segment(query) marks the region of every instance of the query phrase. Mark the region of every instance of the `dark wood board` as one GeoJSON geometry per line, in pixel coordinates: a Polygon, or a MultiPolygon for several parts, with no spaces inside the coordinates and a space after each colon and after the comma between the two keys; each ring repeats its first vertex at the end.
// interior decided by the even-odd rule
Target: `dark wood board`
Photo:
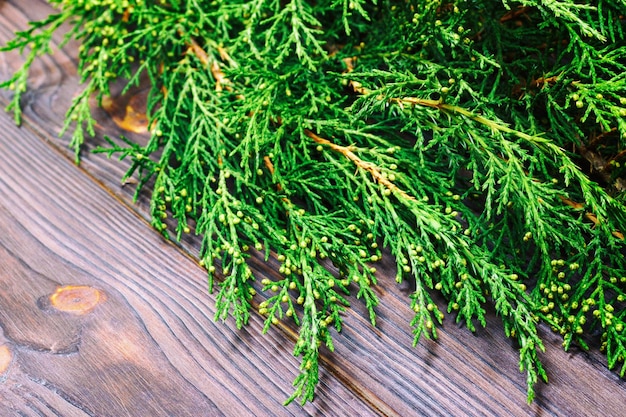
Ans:
{"type": "MultiPolygon", "coordinates": [[[[0,370],[3,350],[9,350],[10,363],[0,378],[0,415],[265,415],[300,414],[323,415],[621,415],[626,398],[625,382],[606,369],[602,355],[562,352],[559,337],[546,331],[547,351],[543,357],[552,382],[538,386],[538,397],[532,405],[525,404],[525,376],[517,371],[517,353],[505,337],[496,317],[490,314],[488,327],[472,334],[447,316],[437,342],[423,340],[415,349],[412,345],[407,287],[395,285],[393,268],[388,262],[380,266],[379,315],[376,329],[370,325],[363,307],[354,299],[342,333],[335,335],[335,353],[324,352],[321,381],[316,400],[303,409],[295,403],[284,409],[281,403],[289,394],[299,361],[291,356],[294,328],[287,323],[261,335],[262,319],[254,313],[249,327],[237,331],[233,321],[213,323],[215,296],[207,292],[205,272],[195,262],[198,239],[188,238],[178,247],[163,239],[148,226],[147,193],[142,193],[138,202],[132,202],[133,187],[119,182],[128,164],[87,152],[103,143],[102,134],[114,136],[122,133],[104,112],[98,110],[99,136],[88,142],[80,167],[74,165],[67,137],[57,138],[66,108],[79,85],[75,72],[75,43],[51,57],[43,57],[33,66],[31,88],[24,99],[25,122],[21,130],[13,125],[10,114],[0,115],[0,311],[0,370]],[[91,311],[82,315],[58,311],[50,305],[49,297],[62,285],[82,285],[102,297],[91,311]]],[[[16,30],[24,29],[29,19],[43,18],[51,9],[43,0],[13,0],[0,3],[0,45],[16,30]]],[[[0,54],[0,80],[4,80],[23,60],[16,54],[0,54]]],[[[252,258],[258,277],[276,277],[276,262],[252,258]]],[[[11,95],[1,91],[0,105],[5,106],[11,95]]]]}
{"type": "MultiPolygon", "coordinates": [[[[248,327],[238,330],[231,325],[213,322],[214,300],[207,291],[205,273],[195,262],[152,230],[146,223],[27,129],[17,129],[4,116],[0,121],[0,164],[2,168],[0,179],[0,295],[0,321],[3,331],[3,342],[13,358],[3,374],[0,390],[3,407],[31,408],[33,395],[41,397],[54,393],[87,415],[188,416],[224,414],[241,416],[246,414],[267,415],[300,413],[300,407],[295,404],[285,409],[280,405],[290,393],[289,380],[295,377],[298,363],[291,355],[289,343],[279,331],[273,329],[261,339],[262,321],[255,315],[248,327]],[[58,307],[51,295],[69,285],[82,286],[58,307]],[[86,311],[77,310],[80,303],[87,303],[86,311]],[[96,291],[98,296],[92,303],[90,293],[96,291]]],[[[311,414],[343,413],[353,415],[370,412],[370,408],[331,375],[327,375],[321,388],[323,400],[304,409],[311,414]]]]}

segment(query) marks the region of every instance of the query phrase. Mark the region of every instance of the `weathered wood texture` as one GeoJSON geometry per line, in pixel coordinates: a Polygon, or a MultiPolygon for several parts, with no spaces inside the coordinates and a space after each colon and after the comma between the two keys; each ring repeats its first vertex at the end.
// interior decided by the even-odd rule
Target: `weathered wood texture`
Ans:
{"type": "MultiPolygon", "coordinates": [[[[490,314],[488,327],[472,334],[447,317],[437,342],[424,340],[413,349],[407,288],[395,285],[392,265],[382,265],[378,293],[381,299],[377,328],[370,327],[365,311],[356,299],[346,317],[344,330],[335,337],[336,352],[324,353],[320,387],[315,401],[303,408],[298,405],[282,406],[297,372],[298,360],[292,357],[294,330],[288,323],[261,334],[262,318],[254,313],[249,326],[238,331],[231,320],[214,324],[215,296],[207,292],[205,271],[196,264],[197,241],[190,237],[178,246],[166,241],[147,225],[147,195],[132,203],[133,188],[119,183],[127,164],[85,152],[80,167],[75,166],[65,138],[57,138],[66,108],[78,87],[74,59],[76,45],[70,45],[52,57],[42,57],[33,68],[31,88],[24,98],[25,123],[18,129],[7,114],[0,115],[0,347],[0,416],[35,415],[87,416],[314,415],[541,415],[594,416],[623,415],[626,398],[625,382],[607,370],[601,355],[562,352],[559,338],[546,331],[547,351],[543,356],[551,383],[539,386],[536,402],[527,406],[524,376],[517,371],[517,353],[505,337],[496,317],[490,314]]],[[[42,0],[0,0],[0,45],[16,30],[24,29],[30,20],[44,17],[52,9],[42,0]]],[[[101,134],[119,135],[119,129],[104,112],[97,110],[100,134],[86,145],[87,150],[102,144],[101,134]]],[[[0,81],[23,62],[17,54],[1,54],[0,81]]],[[[253,259],[258,276],[276,277],[276,263],[253,259]]],[[[0,92],[0,105],[7,105],[9,92],[0,92]]]]}

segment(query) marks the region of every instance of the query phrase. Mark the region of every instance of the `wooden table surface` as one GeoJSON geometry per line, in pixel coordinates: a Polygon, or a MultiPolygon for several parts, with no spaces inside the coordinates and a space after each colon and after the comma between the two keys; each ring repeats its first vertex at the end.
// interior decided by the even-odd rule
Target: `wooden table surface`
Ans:
{"type": "MultiPolygon", "coordinates": [[[[132,202],[133,186],[119,183],[127,164],[88,151],[103,143],[102,134],[119,135],[121,131],[106,113],[98,109],[98,136],[88,142],[80,167],[73,163],[73,155],[67,147],[68,136],[58,137],[68,105],[79,84],[75,72],[75,43],[51,56],[39,59],[32,69],[30,87],[24,98],[25,121],[21,129],[15,126],[10,114],[0,113],[0,416],[105,416],[324,415],[335,416],[502,415],[617,416],[626,414],[626,387],[624,381],[606,369],[605,360],[598,352],[562,351],[560,338],[544,329],[547,350],[543,357],[551,382],[538,385],[536,402],[526,405],[525,375],[518,371],[517,353],[492,313],[487,327],[472,334],[447,315],[437,341],[424,340],[414,349],[410,325],[409,289],[395,284],[393,266],[383,264],[378,292],[381,302],[377,328],[370,327],[366,312],[356,299],[346,316],[344,330],[335,336],[335,353],[323,352],[320,384],[315,401],[302,407],[297,402],[285,407],[281,404],[290,394],[300,361],[292,356],[294,329],[287,323],[261,334],[262,318],[254,312],[249,326],[237,331],[233,321],[214,323],[215,295],[208,293],[206,272],[197,264],[198,241],[190,238],[178,246],[164,239],[149,226],[147,194],[132,202]]],[[[14,31],[26,28],[28,20],[44,18],[51,10],[44,0],[0,0],[0,44],[6,43],[14,31]]],[[[15,53],[0,54],[0,80],[6,80],[24,59],[15,53]]],[[[258,277],[276,277],[276,263],[253,259],[258,277]]],[[[6,107],[11,93],[1,91],[0,106],[6,107]]]]}

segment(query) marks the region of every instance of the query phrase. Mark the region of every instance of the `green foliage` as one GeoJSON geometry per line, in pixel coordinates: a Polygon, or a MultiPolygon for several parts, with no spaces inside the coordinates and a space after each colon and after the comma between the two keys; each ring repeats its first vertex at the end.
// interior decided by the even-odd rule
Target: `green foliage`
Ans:
{"type": "Polygon", "coordinates": [[[28,51],[24,67],[2,85],[16,91],[11,106],[19,123],[19,104],[34,57],[49,50],[52,33],[64,22],[72,27],[66,37],[80,40],[79,72],[86,86],[67,114],[76,153],[93,126],[87,99],[109,95],[109,82],[123,79],[130,88],[146,75],[151,85],[148,108],[151,130],[147,145],[117,141],[101,151],[131,159],[128,175],[153,188],[151,207],[154,227],[178,238],[192,231],[202,237],[201,262],[208,269],[211,289],[218,275],[217,319],[233,314],[239,327],[247,323],[252,299],[259,290],[268,295],[258,308],[269,326],[281,320],[294,320],[301,330],[293,354],[302,357],[301,374],[296,378],[293,399],[312,400],[318,379],[318,354],[321,343],[332,349],[331,326],[340,331],[350,292],[362,299],[375,323],[375,261],[391,255],[397,262],[397,281],[411,279],[415,289],[411,296],[415,344],[422,337],[436,337],[436,325],[445,317],[432,296],[438,291],[449,302],[445,309],[472,330],[485,323],[486,305],[491,303],[502,320],[506,335],[519,344],[520,368],[527,373],[529,401],[536,381],[547,378],[538,354],[544,346],[536,328],[542,321],[564,337],[564,347],[584,346],[598,333],[610,367],[625,373],[626,213],[622,166],[626,152],[626,1],[511,1],[257,0],[49,0],[60,12],[20,33],[3,49],[28,51]],[[252,249],[278,256],[282,279],[257,281],[247,263],[252,249]],[[585,172],[588,163],[598,171],[597,160],[602,162],[594,181],[585,172]]]}

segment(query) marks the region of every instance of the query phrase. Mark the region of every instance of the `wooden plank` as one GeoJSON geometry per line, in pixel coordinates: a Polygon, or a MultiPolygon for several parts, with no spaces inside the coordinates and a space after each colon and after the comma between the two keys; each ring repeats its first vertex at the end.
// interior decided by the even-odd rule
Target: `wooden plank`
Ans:
{"type": "MultiPolygon", "coordinates": [[[[373,412],[390,415],[508,415],[617,415],[621,413],[621,404],[615,398],[626,397],[624,382],[608,371],[599,355],[568,354],[561,351],[559,337],[547,333],[548,351],[544,356],[551,379],[550,385],[540,385],[537,401],[529,406],[525,404],[525,377],[517,372],[517,354],[504,337],[497,318],[491,313],[488,328],[479,330],[475,336],[454,324],[453,317],[446,317],[446,327],[440,331],[440,342],[423,341],[416,349],[411,346],[412,337],[408,323],[412,315],[408,305],[408,288],[395,285],[393,265],[385,264],[378,268],[382,276],[378,290],[381,302],[377,329],[372,329],[359,302],[353,299],[354,310],[347,314],[343,333],[335,337],[336,353],[324,355],[322,381],[330,385],[335,377],[353,394],[339,394],[321,387],[316,403],[336,405],[342,401],[370,404],[373,412]]],[[[73,157],[66,147],[67,138],[55,139],[76,84],[72,51],[68,49],[52,58],[42,58],[33,71],[33,88],[24,102],[28,127],[34,130],[53,148],[64,154],[69,160],[73,157]]],[[[147,195],[143,193],[138,205],[131,202],[132,187],[122,187],[118,182],[127,164],[108,160],[102,156],[85,153],[81,168],[84,176],[90,176],[142,217],[147,218],[147,195]]],[[[23,0],[6,2],[0,10],[0,42],[9,37],[12,30],[25,27],[27,19],[44,15],[45,6],[41,0],[23,0]]],[[[292,327],[285,325],[282,334],[276,330],[268,338],[259,336],[258,328],[245,329],[238,343],[245,343],[250,352],[254,352],[269,339],[277,347],[265,360],[273,360],[273,355],[289,354],[293,344],[292,327]]],[[[264,380],[270,375],[282,389],[287,391],[296,366],[292,360],[284,369],[274,371],[256,380],[264,380]]],[[[126,227],[124,221],[114,220],[109,231],[111,237],[122,242],[135,241],[137,231],[126,227]]],[[[276,264],[271,260],[268,266],[259,259],[253,259],[259,276],[276,277],[276,264]]],[[[0,80],[18,64],[19,60],[14,56],[0,56],[0,80]]],[[[101,133],[115,134],[120,132],[101,111],[98,117],[101,133]]],[[[187,239],[182,247],[191,254],[197,252],[198,240],[187,239]]],[[[117,283],[119,271],[114,269],[108,277],[114,290],[125,283],[117,283]]],[[[174,321],[186,317],[188,304],[172,312],[174,321]]],[[[200,310],[208,317],[214,306],[209,296],[200,310]]],[[[205,330],[213,337],[223,337],[219,325],[205,330]]],[[[104,144],[100,136],[88,143],[88,148],[104,144]]],[[[162,258],[174,274],[179,267],[162,258]]],[[[155,270],[147,266],[141,273],[150,275],[155,270]]],[[[204,289],[200,286],[195,287],[197,298],[204,289]]],[[[227,360],[239,362],[241,358],[234,355],[227,360]]],[[[190,352],[204,348],[197,343],[190,352]]],[[[179,294],[169,294],[175,301],[179,294]]],[[[334,410],[331,414],[338,415],[342,411],[334,410]]],[[[2,92],[5,101],[8,93],[2,92]]],[[[164,290],[159,287],[154,294],[164,290]]]]}
{"type": "MultiPolygon", "coordinates": [[[[11,357],[0,378],[0,395],[2,406],[25,412],[39,403],[58,410],[60,415],[72,415],[78,410],[87,415],[135,416],[260,415],[291,415],[301,409],[296,403],[285,409],[281,404],[287,397],[298,365],[277,329],[261,339],[262,320],[256,316],[252,318],[250,326],[240,331],[231,326],[213,322],[214,300],[206,290],[206,274],[196,263],[163,239],[145,223],[94,183],[69,161],[61,157],[27,129],[17,129],[7,117],[1,117],[0,125],[0,165],[3,171],[0,180],[0,295],[0,323],[3,333],[1,344],[11,357]]],[[[370,414],[369,406],[360,401],[333,377],[327,375],[320,392],[327,399],[305,407],[306,412],[357,415],[370,414]]]]}

